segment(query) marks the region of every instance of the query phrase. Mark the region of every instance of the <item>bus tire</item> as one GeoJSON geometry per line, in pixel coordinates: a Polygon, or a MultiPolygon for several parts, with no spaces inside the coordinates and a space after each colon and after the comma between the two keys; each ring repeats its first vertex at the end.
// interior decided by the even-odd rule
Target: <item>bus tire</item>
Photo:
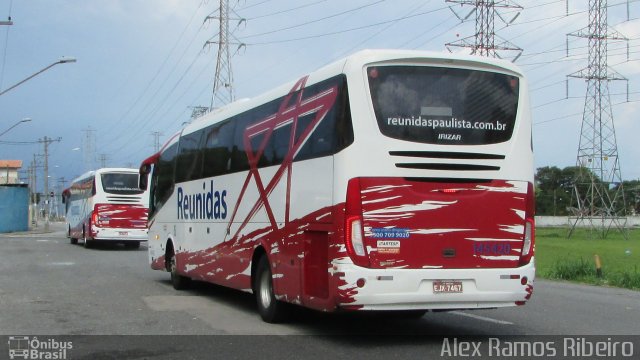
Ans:
{"type": "Polygon", "coordinates": [[[73,238],[71,234],[71,230],[69,227],[68,232],[68,236],[70,240],[70,244],[74,244],[74,245],[78,243],[78,239],[77,238],[73,238]]]}
{"type": "Polygon", "coordinates": [[[91,240],[85,236],[84,237],[84,248],[85,248],[89,249],[93,247],[93,240],[91,240]]]}
{"type": "Polygon", "coordinates": [[[191,279],[182,275],[178,274],[177,269],[176,257],[173,249],[168,253],[169,257],[169,270],[171,278],[172,287],[176,290],[184,290],[188,288],[190,284],[191,279]]]}
{"type": "Polygon", "coordinates": [[[274,294],[272,276],[268,259],[266,256],[262,256],[259,260],[254,281],[254,286],[258,310],[261,317],[266,323],[277,323],[285,321],[288,317],[289,309],[287,304],[276,299],[274,294]]]}

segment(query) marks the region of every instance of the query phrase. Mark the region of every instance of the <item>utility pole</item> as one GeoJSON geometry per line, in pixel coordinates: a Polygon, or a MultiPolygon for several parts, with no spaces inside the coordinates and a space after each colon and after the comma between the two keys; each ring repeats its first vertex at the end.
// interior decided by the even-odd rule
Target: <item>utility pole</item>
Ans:
{"type": "Polygon", "coordinates": [[[520,12],[518,12],[507,22],[496,8],[522,10],[521,6],[510,0],[444,0],[447,2],[461,4],[459,6],[470,5],[474,8],[465,16],[460,16],[451,6],[450,9],[459,20],[464,21],[468,19],[472,14],[475,14],[475,34],[457,41],[444,44],[451,53],[451,47],[458,47],[471,48],[471,55],[478,55],[487,57],[502,58],[500,52],[515,52],[516,54],[512,61],[515,62],[520,56],[523,50],[507,41],[495,34],[495,16],[508,26],[519,16],[520,12]]]}
{"type": "Polygon", "coordinates": [[[205,47],[214,44],[218,45],[217,59],[214,80],[211,103],[208,111],[210,111],[217,107],[233,102],[235,98],[233,86],[233,77],[231,61],[231,55],[229,51],[229,44],[237,45],[237,51],[246,46],[236,40],[232,42],[232,32],[229,28],[229,20],[238,20],[238,26],[246,22],[246,19],[240,18],[231,19],[229,14],[233,11],[229,9],[229,0],[220,0],[220,4],[216,15],[211,14],[205,18],[205,22],[215,19],[219,21],[219,28],[216,40],[212,38],[205,43],[205,47]]]}
{"type": "Polygon", "coordinates": [[[607,48],[609,40],[628,41],[626,37],[607,25],[607,0],[589,0],[589,25],[581,30],[567,35],[587,39],[589,43],[587,67],[569,75],[568,77],[585,79],[587,83],[587,91],[585,96],[583,116],[576,164],[580,172],[574,182],[573,202],[576,206],[570,220],[573,224],[569,237],[578,224],[586,221],[591,230],[598,229],[601,238],[605,238],[611,227],[615,226],[626,236],[626,210],[613,116],[610,99],[609,82],[618,80],[629,81],[607,65],[607,48]]]}
{"type": "Polygon", "coordinates": [[[85,134],[83,138],[83,145],[82,149],[83,153],[83,157],[84,171],[89,171],[93,169],[93,165],[95,157],[94,152],[95,154],[95,130],[90,127],[82,130],[85,134]]]}
{"type": "MultiPolygon", "coordinates": [[[[48,179],[48,148],[51,143],[61,141],[61,138],[59,137],[56,139],[52,139],[45,136],[44,139],[37,140],[44,145],[44,195],[46,200],[45,204],[49,205],[50,201],[48,179]]],[[[45,231],[49,231],[49,214],[48,210],[44,210],[46,211],[45,218],[45,231]]]]}
{"type": "MultiPolygon", "coordinates": [[[[58,179],[58,193],[61,198],[62,198],[62,194],[66,187],[66,182],[65,177],[61,177],[59,178],[58,179]]],[[[56,205],[56,215],[60,218],[58,211],[59,211],[59,205],[56,205]]],[[[63,208],[62,215],[62,217],[66,217],[66,212],[63,208]]],[[[57,196],[56,194],[56,200],[57,198],[58,194],[57,196]]]]}
{"type": "Polygon", "coordinates": [[[38,226],[37,219],[37,213],[38,215],[37,206],[37,165],[36,154],[34,154],[33,159],[29,168],[29,175],[30,193],[31,215],[32,224],[36,227],[38,226]]]}

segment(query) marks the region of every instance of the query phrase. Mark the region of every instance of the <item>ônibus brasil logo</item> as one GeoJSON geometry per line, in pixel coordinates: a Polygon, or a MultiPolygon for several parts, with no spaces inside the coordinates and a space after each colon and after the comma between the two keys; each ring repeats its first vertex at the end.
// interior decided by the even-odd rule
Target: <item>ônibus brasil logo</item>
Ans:
{"type": "Polygon", "coordinates": [[[10,336],[8,341],[9,359],[26,359],[30,360],[51,359],[63,360],[68,358],[68,351],[74,348],[71,341],[59,341],[54,339],[48,338],[44,340],[36,337],[22,336],[10,336]]]}
{"type": "Polygon", "coordinates": [[[197,219],[225,219],[228,211],[226,200],[227,190],[219,191],[215,190],[213,180],[210,180],[208,192],[205,181],[202,185],[202,192],[190,194],[185,192],[182,187],[178,187],[177,192],[177,203],[178,219],[196,220],[197,219]]]}

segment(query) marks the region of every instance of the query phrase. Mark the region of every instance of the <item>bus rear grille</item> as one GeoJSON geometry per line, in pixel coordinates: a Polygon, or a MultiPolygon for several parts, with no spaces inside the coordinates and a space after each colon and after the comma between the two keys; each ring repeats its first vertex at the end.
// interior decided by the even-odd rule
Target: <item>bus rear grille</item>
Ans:
{"type": "Polygon", "coordinates": [[[457,152],[424,151],[391,151],[388,153],[392,156],[414,157],[425,158],[452,159],[459,159],[482,160],[501,160],[505,159],[505,155],[479,153],[457,152]]]}
{"type": "Polygon", "coordinates": [[[494,171],[501,170],[499,166],[480,165],[470,164],[463,164],[441,163],[396,163],[396,167],[401,168],[415,169],[426,170],[440,170],[463,171],[494,171]]]}
{"type": "Polygon", "coordinates": [[[107,200],[114,203],[127,203],[136,204],[141,203],[142,199],[141,197],[133,197],[113,196],[107,196],[107,200]]]}

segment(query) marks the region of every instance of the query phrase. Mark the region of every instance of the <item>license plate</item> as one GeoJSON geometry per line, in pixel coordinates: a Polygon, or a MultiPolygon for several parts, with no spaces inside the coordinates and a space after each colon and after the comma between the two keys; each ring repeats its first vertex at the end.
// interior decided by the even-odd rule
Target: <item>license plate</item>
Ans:
{"type": "Polygon", "coordinates": [[[463,293],[463,287],[461,281],[433,281],[433,292],[437,294],[440,293],[463,293]]]}
{"type": "Polygon", "coordinates": [[[120,230],[119,235],[125,236],[128,235],[128,232],[126,231],[121,231],[120,230]]]}

